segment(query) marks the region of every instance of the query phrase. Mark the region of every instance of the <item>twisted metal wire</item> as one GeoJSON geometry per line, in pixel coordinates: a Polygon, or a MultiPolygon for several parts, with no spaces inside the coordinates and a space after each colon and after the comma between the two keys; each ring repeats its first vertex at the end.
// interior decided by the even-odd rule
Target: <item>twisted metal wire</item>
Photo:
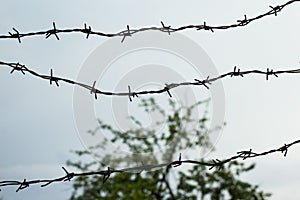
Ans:
{"type": "Polygon", "coordinates": [[[135,167],[120,169],[113,169],[109,167],[105,170],[84,172],[78,173],[74,172],[70,172],[64,167],[61,168],[65,171],[65,175],[58,178],[48,179],[44,179],[28,180],[24,179],[23,181],[14,180],[4,181],[0,181],[0,187],[14,186],[18,186],[16,192],[27,188],[32,185],[40,184],[41,187],[44,187],[54,183],[69,181],[74,178],[78,177],[99,175],[103,176],[103,184],[110,178],[111,174],[117,173],[136,172],[143,173],[141,172],[148,171],[158,168],[166,168],[177,167],[185,164],[200,165],[204,166],[209,167],[209,170],[215,168],[220,171],[225,164],[235,160],[240,159],[244,160],[250,158],[265,156],[277,152],[281,152],[286,157],[289,148],[294,145],[300,143],[300,140],[296,140],[284,145],[278,148],[273,149],[259,153],[253,152],[252,149],[238,152],[233,156],[223,160],[215,159],[208,161],[182,160],[180,153],[178,161],[177,159],[169,163],[165,163],[156,165],[142,165],[135,167]]]}
{"type": "MultiPolygon", "coordinates": [[[[223,165],[231,161],[239,159],[245,159],[268,155],[269,154],[277,152],[282,152],[286,157],[288,149],[289,148],[294,145],[300,143],[300,139],[291,143],[286,144],[276,149],[274,149],[260,153],[253,152],[252,149],[244,151],[240,151],[235,155],[229,158],[222,160],[216,159],[209,162],[192,160],[182,160],[180,155],[178,160],[167,163],[155,165],[145,165],[117,170],[109,168],[106,170],[77,173],[67,171],[66,168],[62,167],[65,173],[65,175],[58,178],[50,179],[44,179],[16,181],[0,181],[0,187],[13,186],[18,186],[16,192],[29,187],[30,185],[39,184],[44,187],[56,182],[72,181],[73,178],[82,176],[103,175],[103,184],[109,179],[111,174],[137,171],[141,172],[145,171],[149,171],[156,168],[168,167],[177,167],[186,164],[202,165],[208,167],[221,169],[223,165]]],[[[0,35],[0,39],[18,39],[18,42],[21,43],[21,38],[39,35],[43,35],[47,38],[53,35],[59,40],[58,34],[63,33],[69,33],[74,32],[87,34],[86,35],[87,40],[90,35],[94,35],[104,37],[122,37],[121,43],[128,37],[139,32],[154,30],[168,33],[168,34],[189,29],[213,31],[222,30],[245,26],[254,21],[270,15],[277,15],[283,8],[300,0],[292,0],[274,7],[270,6],[271,10],[252,18],[248,18],[244,14],[244,18],[230,25],[213,26],[209,25],[205,22],[201,25],[188,25],[175,28],[168,26],[161,22],[162,27],[148,27],[137,29],[130,29],[128,24],[126,30],[115,33],[108,33],[92,31],[91,26],[84,25],[83,29],[78,28],[74,29],[57,29],[54,21],[53,24],[53,28],[49,30],[25,33],[20,33],[17,29],[13,28],[14,33],[9,32],[9,35],[0,35]]],[[[95,89],[96,81],[94,81],[92,86],[64,78],[53,76],[53,69],[50,70],[50,75],[46,75],[40,74],[28,68],[24,65],[17,63],[10,63],[0,61],[0,65],[7,66],[12,68],[11,73],[18,71],[25,75],[27,73],[42,79],[50,81],[50,84],[55,83],[58,87],[60,82],[64,82],[73,85],[77,85],[86,89],[97,98],[97,94],[120,96],[128,96],[130,101],[132,101],[132,97],[138,97],[139,95],[150,94],[157,94],[167,92],[170,97],[172,97],[170,90],[177,87],[187,85],[201,85],[209,89],[208,85],[217,80],[227,77],[239,76],[243,77],[248,74],[261,74],[266,76],[267,81],[271,75],[277,76],[285,73],[289,74],[300,73],[300,69],[276,71],[270,70],[268,67],[266,71],[255,70],[241,71],[235,67],[233,71],[232,71],[213,78],[208,77],[202,80],[196,79],[192,82],[187,82],[166,84],[164,88],[156,90],[151,90],[135,92],[132,92],[130,86],[128,86],[128,92],[112,92],[102,91],[96,88],[95,89]]]]}
{"type": "Polygon", "coordinates": [[[116,37],[122,37],[121,43],[127,38],[125,37],[129,37],[137,33],[152,30],[164,32],[168,33],[170,35],[171,33],[191,29],[198,30],[196,31],[202,30],[214,32],[216,30],[224,30],[238,27],[242,27],[247,25],[254,21],[258,20],[267,16],[273,15],[277,16],[277,14],[283,10],[287,6],[300,1],[300,0],[291,0],[281,5],[273,6],[269,6],[270,10],[266,12],[251,18],[248,18],[246,14],[244,17],[245,18],[237,20],[235,23],[228,25],[219,25],[221,26],[208,25],[204,20],[203,24],[194,24],[177,27],[174,28],[169,25],[165,25],[162,21],[160,27],[144,27],[136,29],[132,29],[127,25],[126,29],[122,31],[115,33],[107,33],[99,31],[93,31],[91,27],[84,24],[84,28],[64,29],[57,29],[54,21],[53,24],[53,28],[48,30],[33,32],[24,33],[20,33],[16,28],[12,28],[13,32],[14,33],[8,32],[8,35],[0,35],[0,39],[17,39],[20,44],[21,42],[21,38],[41,35],[45,35],[46,39],[53,35],[59,41],[59,34],[64,33],[79,33],[86,34],[86,38],[88,39],[90,35],[93,35],[101,37],[109,37],[107,38],[116,37]]]}
{"type": "Polygon", "coordinates": [[[91,92],[89,93],[94,95],[95,99],[97,99],[97,94],[111,96],[127,96],[131,102],[133,97],[138,97],[141,95],[152,94],[150,95],[156,94],[167,93],[171,98],[172,96],[170,91],[175,88],[182,86],[203,86],[209,90],[209,85],[218,80],[228,77],[233,77],[237,76],[242,77],[249,74],[257,74],[266,76],[266,80],[269,80],[269,77],[272,76],[278,77],[279,74],[300,74],[300,69],[282,70],[275,71],[269,68],[268,67],[266,71],[256,70],[241,71],[240,69],[235,66],[233,71],[219,75],[220,76],[210,78],[209,76],[205,79],[202,80],[198,79],[194,79],[194,81],[175,83],[165,84],[165,86],[159,89],[146,90],[140,91],[132,91],[130,86],[128,85],[128,92],[119,92],[105,91],[95,88],[96,81],[93,82],[92,86],[84,83],[74,81],[69,79],[56,76],[53,75],[53,71],[54,70],[50,69],[50,75],[40,74],[30,69],[24,65],[19,63],[12,63],[0,61],[0,65],[12,68],[10,72],[12,74],[13,72],[18,71],[25,75],[27,73],[44,80],[49,80],[50,84],[55,83],[58,87],[60,82],[64,82],[73,85],[77,85],[91,92]]]}

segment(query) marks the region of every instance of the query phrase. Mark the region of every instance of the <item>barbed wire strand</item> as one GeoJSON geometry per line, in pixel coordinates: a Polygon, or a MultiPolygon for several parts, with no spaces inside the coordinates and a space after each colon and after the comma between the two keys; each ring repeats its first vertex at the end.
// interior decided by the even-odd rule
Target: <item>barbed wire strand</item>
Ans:
{"type": "Polygon", "coordinates": [[[164,32],[168,33],[169,35],[174,32],[177,32],[190,29],[194,29],[198,31],[203,30],[214,32],[216,30],[224,30],[238,27],[242,27],[247,25],[254,21],[258,20],[267,16],[273,15],[278,16],[276,15],[284,9],[287,6],[300,1],[300,0],[291,0],[281,5],[273,6],[269,6],[270,10],[264,13],[254,17],[249,18],[245,14],[243,19],[238,20],[234,23],[229,25],[224,25],[216,26],[208,25],[204,20],[203,24],[195,25],[197,24],[191,25],[187,25],[174,28],[169,25],[165,25],[161,20],[161,27],[145,27],[137,29],[131,29],[128,24],[125,30],[115,33],[106,33],[97,31],[93,31],[91,27],[84,24],[84,28],[64,29],[57,29],[54,21],[53,24],[53,28],[48,30],[42,31],[24,33],[20,33],[16,28],[12,28],[13,32],[14,33],[8,32],[8,35],[0,35],[0,39],[17,39],[20,44],[22,39],[20,38],[33,36],[44,35],[46,39],[53,35],[59,40],[58,34],[65,33],[81,33],[86,34],[87,40],[91,34],[92,35],[111,38],[112,37],[122,37],[121,42],[124,42],[125,38],[133,35],[137,33],[152,30],[164,32]]]}
{"type": "MultiPolygon", "coordinates": [[[[177,167],[183,164],[191,164],[207,166],[210,170],[215,167],[220,168],[228,162],[242,158],[244,160],[250,158],[258,157],[277,152],[282,152],[285,157],[290,146],[300,143],[300,139],[276,149],[274,149],[260,153],[253,152],[252,149],[244,151],[237,152],[237,155],[231,157],[224,160],[215,159],[210,162],[206,162],[191,160],[182,160],[180,154],[179,159],[168,163],[156,165],[143,165],[141,166],[116,170],[109,167],[107,170],[78,173],[72,172],[68,172],[66,168],[62,167],[66,175],[61,177],[52,179],[32,180],[28,181],[25,179],[22,181],[0,181],[0,187],[9,186],[18,186],[16,192],[27,188],[31,185],[38,184],[42,184],[41,187],[47,186],[55,182],[72,181],[70,180],[76,177],[82,176],[103,175],[103,184],[109,179],[111,174],[116,173],[129,172],[139,170],[140,172],[149,171],[156,168],[169,167],[177,167]]],[[[37,35],[43,35],[47,38],[53,35],[59,40],[58,34],[63,33],[77,32],[86,34],[87,40],[91,34],[104,37],[115,37],[119,36],[123,37],[121,41],[122,43],[127,37],[140,32],[151,30],[155,30],[168,33],[169,35],[173,32],[182,31],[187,29],[206,30],[213,32],[216,30],[223,30],[232,28],[245,26],[254,21],[270,15],[277,15],[285,7],[300,0],[292,0],[274,7],[270,5],[271,10],[265,13],[252,18],[247,18],[247,15],[244,15],[244,19],[239,20],[235,23],[230,25],[214,26],[208,26],[205,21],[202,25],[189,25],[173,28],[171,26],[167,26],[161,21],[162,27],[148,27],[137,29],[130,29],[128,24],[126,30],[116,33],[107,33],[92,31],[91,26],[87,27],[84,23],[84,29],[57,29],[54,21],[53,24],[53,29],[43,31],[24,33],[20,33],[17,29],[12,28],[15,33],[9,32],[9,35],[0,35],[0,39],[9,39],[16,38],[20,44],[21,42],[21,38],[37,35]]],[[[229,76],[240,76],[242,77],[247,74],[261,74],[266,75],[266,81],[272,75],[278,77],[278,74],[289,73],[287,74],[300,73],[300,69],[279,71],[274,71],[267,68],[266,72],[257,70],[241,71],[235,67],[233,72],[229,72],[214,78],[208,78],[203,80],[195,79],[195,82],[187,82],[166,84],[165,88],[158,90],[152,90],[136,92],[131,92],[130,86],[128,86],[128,92],[106,92],[95,88],[96,81],[95,80],[92,87],[88,85],[67,79],[53,76],[53,69],[50,70],[50,76],[40,74],[28,68],[24,65],[17,63],[9,63],[0,61],[0,64],[8,66],[12,68],[11,73],[18,71],[25,75],[25,72],[42,79],[49,80],[51,85],[53,81],[59,87],[58,81],[80,86],[91,91],[90,93],[95,95],[95,99],[97,99],[97,94],[123,96],[128,96],[130,101],[132,101],[131,97],[138,97],[138,95],[161,93],[167,92],[170,97],[172,97],[170,90],[179,86],[188,85],[202,85],[209,89],[207,85],[219,79],[229,76]]]]}
{"type": "Polygon", "coordinates": [[[194,81],[186,82],[175,83],[165,84],[165,86],[159,89],[148,90],[138,91],[133,92],[130,86],[128,86],[128,92],[119,92],[105,91],[95,88],[96,82],[95,80],[92,86],[84,83],[77,82],[73,80],[55,76],[53,75],[54,73],[52,69],[50,69],[50,75],[40,74],[30,69],[24,65],[19,63],[12,63],[0,61],[0,65],[12,68],[10,72],[11,74],[16,71],[18,71],[25,75],[27,72],[32,75],[41,79],[50,81],[50,84],[55,83],[58,88],[60,82],[64,82],[68,84],[74,85],[78,85],[78,86],[90,91],[90,94],[94,94],[97,101],[97,94],[105,95],[110,96],[128,96],[131,102],[133,97],[138,97],[141,95],[151,94],[155,94],[168,93],[169,97],[172,97],[170,90],[171,90],[180,86],[203,86],[209,90],[209,85],[218,80],[227,77],[237,77],[235,76],[243,77],[249,74],[258,74],[266,76],[266,80],[269,80],[269,77],[272,76],[278,77],[279,74],[300,74],[300,69],[285,70],[281,70],[275,71],[269,68],[268,67],[266,71],[256,70],[241,71],[240,69],[235,66],[233,71],[214,77],[210,78],[209,76],[205,79],[202,80],[198,79],[194,79],[194,81]]]}
{"type": "Polygon", "coordinates": [[[209,170],[215,168],[218,170],[222,169],[225,164],[238,159],[242,159],[243,160],[251,158],[265,156],[272,153],[279,152],[283,153],[284,157],[286,157],[289,148],[294,145],[300,143],[300,140],[296,140],[288,144],[284,144],[284,145],[276,149],[271,149],[271,150],[258,153],[253,152],[252,149],[238,152],[233,156],[229,158],[223,160],[215,159],[207,162],[203,161],[189,160],[182,160],[180,153],[179,159],[173,161],[169,163],[160,164],[156,165],[145,165],[143,164],[140,166],[128,168],[120,169],[119,170],[108,167],[107,170],[95,171],[84,172],[80,173],[70,172],[64,167],[61,167],[65,173],[65,175],[58,178],[49,179],[26,180],[20,181],[15,180],[7,181],[0,181],[0,187],[13,186],[18,186],[16,192],[27,188],[31,185],[40,184],[41,187],[44,187],[56,182],[60,182],[71,181],[72,178],[85,176],[102,175],[103,177],[103,184],[110,178],[111,174],[118,173],[132,172],[136,172],[141,173],[145,171],[150,171],[157,168],[166,168],[177,167],[186,164],[200,165],[204,166],[209,167],[209,170]]]}

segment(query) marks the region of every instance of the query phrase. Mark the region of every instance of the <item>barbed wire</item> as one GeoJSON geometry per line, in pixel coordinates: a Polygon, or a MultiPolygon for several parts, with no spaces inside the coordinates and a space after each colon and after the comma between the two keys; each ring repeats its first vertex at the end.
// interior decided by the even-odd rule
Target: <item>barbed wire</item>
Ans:
{"type": "Polygon", "coordinates": [[[238,159],[242,159],[243,160],[251,158],[264,156],[270,154],[277,152],[281,152],[286,157],[289,148],[294,145],[300,143],[300,140],[296,140],[288,144],[284,144],[284,145],[276,149],[271,149],[271,150],[258,153],[253,152],[252,149],[238,152],[233,156],[229,158],[223,160],[215,159],[207,162],[203,161],[189,160],[182,160],[180,152],[179,160],[175,160],[169,163],[160,164],[154,165],[147,165],[141,164],[143,165],[135,167],[120,169],[113,169],[109,167],[105,170],[97,171],[84,172],[80,173],[70,172],[64,167],[61,167],[65,173],[65,175],[58,178],[50,179],[46,179],[28,180],[24,179],[23,181],[12,180],[8,181],[0,181],[0,187],[13,186],[18,186],[16,192],[27,188],[31,185],[40,184],[41,187],[44,187],[56,182],[62,182],[71,181],[71,179],[78,177],[86,176],[101,175],[103,176],[103,184],[109,179],[112,174],[117,173],[136,172],[141,173],[145,171],[150,171],[157,168],[165,168],[178,167],[184,164],[202,165],[203,166],[209,167],[209,170],[216,168],[217,170],[221,170],[225,164],[238,159]]]}
{"type": "MultiPolygon", "coordinates": [[[[182,160],[181,153],[178,159],[168,163],[153,165],[144,165],[121,169],[113,169],[109,167],[105,170],[76,173],[77,172],[69,172],[64,166],[62,168],[66,175],[57,178],[49,179],[24,180],[22,181],[14,180],[4,181],[0,181],[0,188],[8,186],[18,186],[16,192],[27,188],[31,185],[40,184],[41,187],[45,187],[53,183],[70,181],[74,178],[84,176],[103,175],[103,184],[109,179],[112,174],[117,173],[134,172],[138,171],[140,173],[153,170],[153,169],[162,168],[178,167],[184,164],[189,164],[207,166],[210,170],[214,168],[221,169],[225,164],[238,159],[245,159],[263,156],[277,152],[281,152],[286,157],[289,148],[294,145],[300,143],[300,139],[275,149],[258,153],[253,152],[252,149],[238,152],[233,156],[223,160],[215,159],[208,162],[192,160],[182,160]]],[[[292,0],[280,5],[274,6],[269,6],[271,10],[257,16],[249,18],[245,14],[243,19],[239,20],[235,23],[228,25],[215,26],[209,25],[204,21],[202,25],[187,25],[174,28],[169,25],[168,27],[161,21],[161,27],[147,27],[136,29],[131,29],[127,24],[127,29],[116,33],[106,33],[92,30],[91,26],[84,24],[84,28],[66,29],[57,29],[54,21],[53,24],[53,28],[43,31],[20,33],[16,28],[12,28],[13,32],[14,33],[8,32],[8,35],[0,35],[0,39],[17,39],[20,44],[21,42],[21,38],[33,36],[45,35],[46,39],[53,35],[59,40],[59,34],[64,33],[81,33],[86,34],[86,39],[88,39],[90,35],[94,35],[102,37],[122,37],[121,43],[127,38],[137,33],[152,30],[164,32],[168,33],[170,35],[172,33],[190,29],[211,31],[228,29],[246,26],[252,22],[271,15],[276,15],[280,12],[287,6],[296,2],[299,2],[300,0],[292,0]]],[[[300,74],[300,69],[284,70],[274,71],[268,67],[266,71],[254,70],[242,71],[235,66],[233,71],[211,78],[209,76],[205,79],[194,79],[194,81],[188,82],[174,83],[166,84],[162,89],[132,92],[131,88],[128,84],[128,92],[117,92],[103,91],[96,88],[96,81],[93,82],[92,86],[72,80],[55,76],[52,69],[50,69],[50,75],[46,75],[38,73],[19,63],[10,63],[0,61],[0,65],[7,66],[12,68],[11,73],[18,71],[25,75],[27,73],[39,78],[50,81],[50,84],[55,83],[57,87],[61,81],[72,85],[77,85],[90,91],[90,93],[95,95],[95,99],[97,99],[97,94],[115,96],[127,96],[131,102],[132,98],[147,94],[153,94],[168,93],[169,97],[173,97],[169,91],[180,86],[186,86],[190,85],[197,86],[201,85],[208,89],[210,84],[213,82],[226,77],[233,77],[238,76],[243,77],[248,74],[258,74],[265,75],[268,81],[270,76],[278,77],[279,74],[300,74]]]]}
{"type": "Polygon", "coordinates": [[[16,28],[11,28],[15,33],[8,32],[8,35],[0,35],[0,39],[17,39],[20,44],[22,39],[20,38],[33,36],[44,35],[46,39],[53,35],[59,40],[58,34],[65,33],[81,33],[86,34],[87,40],[91,34],[92,35],[103,37],[122,37],[122,43],[126,37],[130,37],[135,34],[141,32],[152,30],[164,32],[168,33],[169,35],[174,32],[177,32],[185,30],[192,29],[199,31],[200,30],[204,30],[213,32],[216,30],[222,30],[245,26],[249,24],[254,21],[258,20],[267,16],[273,15],[278,16],[276,15],[284,9],[287,6],[296,2],[299,2],[300,0],[291,0],[281,5],[273,6],[269,6],[270,10],[264,13],[254,17],[248,19],[247,15],[244,15],[244,18],[238,20],[234,23],[229,25],[222,25],[218,26],[208,25],[204,20],[203,24],[198,25],[194,24],[182,26],[174,28],[169,25],[165,25],[161,20],[161,27],[145,27],[137,29],[131,29],[128,24],[125,30],[115,33],[108,33],[97,31],[93,31],[91,27],[84,24],[84,28],[64,29],[57,29],[54,21],[53,24],[53,28],[48,30],[33,32],[24,33],[20,33],[16,28]]]}
{"type": "Polygon", "coordinates": [[[127,96],[131,102],[133,97],[139,97],[140,95],[168,93],[169,97],[173,97],[172,96],[170,91],[175,88],[182,86],[203,86],[209,90],[209,85],[218,80],[227,77],[233,77],[237,76],[242,77],[249,74],[258,74],[266,76],[266,80],[269,80],[269,77],[272,76],[278,77],[279,74],[300,74],[300,69],[285,70],[281,70],[275,71],[269,68],[268,67],[266,71],[256,70],[241,71],[240,69],[235,66],[233,71],[214,77],[210,78],[209,76],[205,79],[202,80],[198,79],[194,79],[194,81],[175,83],[165,84],[165,86],[159,89],[146,90],[138,91],[132,91],[130,86],[128,84],[128,92],[118,92],[104,91],[96,88],[96,81],[93,82],[92,86],[87,84],[64,78],[55,76],[53,75],[53,71],[54,70],[50,69],[50,75],[40,74],[30,69],[24,65],[19,63],[11,63],[0,61],[0,65],[5,66],[12,68],[10,72],[11,74],[16,71],[18,71],[25,75],[25,71],[32,75],[41,79],[45,80],[49,80],[51,85],[54,83],[59,87],[59,82],[64,82],[73,85],[77,85],[81,87],[90,91],[90,94],[94,94],[95,99],[97,100],[97,94],[111,96],[127,96]]]}

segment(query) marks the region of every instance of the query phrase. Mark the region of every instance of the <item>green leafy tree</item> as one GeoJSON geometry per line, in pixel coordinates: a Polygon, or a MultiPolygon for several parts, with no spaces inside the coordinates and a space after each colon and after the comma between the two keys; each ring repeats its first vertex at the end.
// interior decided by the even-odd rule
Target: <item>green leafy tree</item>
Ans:
{"type": "Polygon", "coordinates": [[[207,151],[213,148],[208,134],[207,123],[209,122],[207,110],[209,100],[203,101],[187,107],[180,106],[171,100],[169,102],[169,113],[166,108],[162,109],[152,98],[146,100],[142,100],[140,105],[144,108],[145,112],[152,113],[156,113],[161,116],[156,118],[165,120],[158,120],[149,128],[145,128],[139,120],[132,116],[129,118],[135,123],[137,128],[122,132],[99,120],[99,127],[88,133],[93,135],[105,132],[109,134],[104,141],[95,146],[89,147],[94,151],[73,151],[81,158],[93,154],[94,158],[98,158],[92,161],[84,163],[81,161],[68,161],[67,164],[81,171],[100,170],[107,168],[106,164],[115,169],[119,169],[123,166],[139,166],[145,169],[140,174],[138,170],[134,172],[114,173],[104,184],[102,176],[87,176],[79,177],[74,181],[72,194],[70,198],[73,200],[94,199],[189,199],[265,199],[271,195],[259,190],[258,186],[240,180],[240,175],[253,169],[255,165],[246,166],[241,162],[233,161],[226,164],[219,168],[214,168],[210,170],[206,167],[201,165],[186,165],[175,168],[170,167],[152,168],[155,165],[163,163],[169,163],[179,158],[177,152],[183,152],[187,149],[194,151],[192,160],[206,161],[201,156],[199,148],[203,151],[207,151]],[[108,142],[112,143],[123,148],[127,148],[131,153],[130,155],[120,155],[113,152],[107,152],[106,146],[108,142]],[[204,106],[204,111],[201,117],[197,119],[193,119],[193,114],[199,106],[204,106]],[[161,133],[156,133],[156,128],[165,124],[165,127],[161,133]],[[97,148],[99,154],[95,153],[97,148]]]}

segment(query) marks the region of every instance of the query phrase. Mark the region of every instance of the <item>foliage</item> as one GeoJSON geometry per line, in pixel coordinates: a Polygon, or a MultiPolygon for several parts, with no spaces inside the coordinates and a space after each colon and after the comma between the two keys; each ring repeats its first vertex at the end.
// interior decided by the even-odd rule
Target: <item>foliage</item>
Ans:
{"type": "MultiPolygon", "coordinates": [[[[169,113],[167,108],[163,109],[151,98],[146,100],[142,100],[141,106],[149,113],[155,113],[161,116],[165,120],[158,120],[149,127],[145,128],[142,123],[132,116],[129,118],[134,122],[137,127],[124,132],[120,131],[105,123],[99,120],[99,127],[89,133],[94,135],[106,131],[111,135],[110,139],[105,139],[102,143],[92,147],[93,151],[75,151],[76,154],[81,157],[92,154],[95,149],[99,149],[99,154],[93,153],[94,158],[100,159],[97,161],[92,161],[87,163],[68,161],[68,165],[83,171],[93,170],[103,170],[108,162],[111,168],[119,169],[123,166],[138,166],[150,164],[167,163],[179,158],[177,152],[181,152],[187,149],[191,149],[197,152],[198,156],[193,155],[193,160],[201,160],[200,147],[202,151],[207,151],[213,148],[209,137],[207,108],[209,100],[202,101],[190,106],[181,106],[170,100],[169,105],[169,113]],[[110,142],[117,145],[117,143],[127,147],[132,153],[129,155],[120,155],[113,152],[108,152],[103,155],[106,145],[110,142]],[[194,118],[196,110],[200,106],[206,106],[201,117],[194,118]],[[160,134],[156,133],[155,129],[164,124],[166,128],[160,134]]],[[[252,185],[239,179],[240,175],[253,169],[255,164],[246,167],[244,163],[234,161],[225,165],[221,168],[209,170],[204,166],[197,165],[185,167],[182,166],[174,169],[166,168],[162,168],[141,173],[117,173],[103,184],[102,177],[98,176],[77,178],[73,186],[72,200],[91,199],[208,199],[264,199],[270,196],[270,194],[259,191],[257,185],[252,185]]]]}

